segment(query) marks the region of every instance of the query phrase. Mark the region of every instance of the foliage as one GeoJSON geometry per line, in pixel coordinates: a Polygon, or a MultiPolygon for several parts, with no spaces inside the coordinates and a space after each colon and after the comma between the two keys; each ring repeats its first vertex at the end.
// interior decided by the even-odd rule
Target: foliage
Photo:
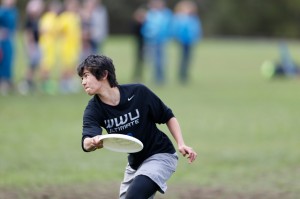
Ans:
{"type": "MultiPolygon", "coordinates": [[[[300,5],[299,1],[291,0],[242,0],[244,1],[236,0],[195,0],[199,8],[199,15],[203,22],[204,31],[206,36],[223,35],[228,36],[232,35],[247,36],[256,36],[279,37],[295,38],[300,37],[300,30],[299,26],[300,16],[300,5]]],[[[111,34],[126,34],[130,33],[130,26],[132,14],[135,9],[140,6],[146,6],[147,1],[135,0],[127,0],[117,1],[103,0],[103,3],[107,6],[110,20],[110,30],[111,34]]],[[[18,1],[18,6],[21,12],[22,17],[24,14],[24,8],[27,1],[18,1]]],[[[172,10],[178,0],[168,0],[167,4],[172,10]]],[[[46,0],[47,3],[50,0],[46,0]]]]}
{"type": "Polygon", "coordinates": [[[297,24],[300,18],[299,12],[300,4],[292,0],[283,1],[285,0],[278,1],[266,0],[262,1],[258,0],[244,0],[246,1],[232,0],[225,1],[219,0],[207,0],[203,2],[206,4],[206,10],[203,11],[204,19],[208,21],[208,25],[214,25],[210,30],[212,34],[215,33],[223,35],[234,35],[257,36],[266,36],[289,37],[300,37],[300,32],[299,25],[297,24]]]}

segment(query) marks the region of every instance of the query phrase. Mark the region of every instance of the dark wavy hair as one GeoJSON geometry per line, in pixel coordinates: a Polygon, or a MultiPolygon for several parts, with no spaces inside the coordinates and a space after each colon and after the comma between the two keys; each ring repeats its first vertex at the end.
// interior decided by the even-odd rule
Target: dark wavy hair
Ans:
{"type": "Polygon", "coordinates": [[[107,78],[109,83],[111,87],[117,87],[118,83],[116,78],[115,69],[112,59],[106,56],[102,55],[89,55],[83,62],[79,64],[77,68],[77,72],[80,77],[83,77],[83,73],[85,69],[89,71],[91,74],[95,76],[97,80],[101,80],[106,74],[107,72],[107,78]]]}

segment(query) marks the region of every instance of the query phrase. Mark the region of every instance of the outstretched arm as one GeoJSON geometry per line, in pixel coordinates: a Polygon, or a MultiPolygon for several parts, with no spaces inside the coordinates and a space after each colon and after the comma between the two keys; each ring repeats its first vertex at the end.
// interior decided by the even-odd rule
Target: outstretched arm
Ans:
{"type": "Polygon", "coordinates": [[[185,145],[181,131],[181,129],[179,123],[175,117],[173,117],[166,123],[167,125],[169,130],[177,143],[179,152],[185,157],[187,155],[188,160],[189,158],[189,163],[191,163],[196,159],[197,155],[197,153],[190,147],[185,145]]]}

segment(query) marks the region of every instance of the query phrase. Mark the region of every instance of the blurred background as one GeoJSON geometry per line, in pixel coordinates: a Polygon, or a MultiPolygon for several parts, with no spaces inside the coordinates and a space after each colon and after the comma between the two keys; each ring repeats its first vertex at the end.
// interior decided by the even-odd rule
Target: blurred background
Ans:
{"type": "MultiPolygon", "coordinates": [[[[220,0],[195,0],[195,2],[199,8],[199,14],[203,22],[203,27],[205,35],[210,37],[215,36],[236,36],[259,37],[270,37],[299,38],[300,34],[299,25],[300,16],[299,15],[300,3],[294,0],[278,1],[267,0],[263,1],[255,0],[247,0],[243,1],[233,0],[229,0],[225,2],[220,0]]],[[[132,14],[136,8],[142,5],[146,5],[147,2],[142,0],[126,0],[119,2],[106,0],[102,0],[103,4],[107,7],[110,20],[110,32],[112,35],[119,34],[129,34],[131,30],[129,25],[130,23],[132,14]]],[[[19,18],[21,25],[24,21],[25,9],[27,1],[17,1],[17,6],[22,17],[19,18]]],[[[176,0],[168,0],[167,4],[171,9],[178,1],[176,0]]],[[[45,0],[45,2],[49,2],[49,0],[45,0]]]]}
{"type": "MultiPolygon", "coordinates": [[[[118,1],[101,0],[66,1],[34,0],[28,1],[1,0],[0,12],[0,199],[59,198],[118,198],[119,187],[127,161],[126,154],[100,150],[94,153],[84,153],[81,148],[82,115],[90,97],[83,92],[75,68],[88,54],[101,53],[113,58],[119,83],[143,83],[153,90],[173,111],[180,122],[185,142],[197,151],[199,157],[194,164],[188,164],[186,158],[180,157],[177,170],[168,183],[169,188],[166,194],[157,194],[156,198],[188,199],[247,199],[297,199],[300,194],[300,105],[299,81],[300,45],[300,1],[244,0],[201,0],[189,1],[167,0],[159,5],[152,3],[160,1],[128,0],[118,1]]],[[[166,134],[171,137],[164,125],[158,125],[166,134]]]]}

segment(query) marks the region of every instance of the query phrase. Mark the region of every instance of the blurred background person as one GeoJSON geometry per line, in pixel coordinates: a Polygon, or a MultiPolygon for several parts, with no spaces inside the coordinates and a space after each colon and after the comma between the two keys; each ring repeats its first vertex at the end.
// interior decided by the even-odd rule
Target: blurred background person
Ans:
{"type": "Polygon", "coordinates": [[[28,58],[28,67],[26,73],[25,79],[19,84],[19,92],[22,94],[26,94],[34,90],[36,86],[34,78],[36,72],[39,68],[42,55],[41,49],[39,43],[39,21],[44,8],[44,4],[43,0],[31,0],[27,3],[26,10],[26,14],[24,30],[24,38],[25,52],[28,58]]]}
{"type": "Polygon", "coordinates": [[[88,32],[89,36],[91,50],[93,54],[98,54],[98,53],[103,51],[103,44],[109,33],[109,20],[107,10],[102,1],[100,0],[87,0],[83,1],[83,6],[85,14],[85,19],[88,25],[89,26],[85,26],[85,32],[88,32]]]}
{"type": "Polygon", "coordinates": [[[166,68],[165,51],[166,43],[170,36],[170,27],[172,19],[172,12],[166,5],[164,0],[150,0],[148,5],[149,9],[146,15],[145,22],[142,28],[142,34],[145,40],[146,50],[147,56],[149,56],[149,61],[154,62],[154,80],[157,85],[161,85],[165,83],[165,66],[166,68]]]}
{"type": "Polygon", "coordinates": [[[283,71],[286,76],[290,77],[294,77],[294,76],[299,74],[299,70],[290,53],[288,47],[287,43],[283,41],[282,40],[279,44],[280,55],[280,59],[281,61],[278,65],[278,67],[282,68],[283,71]]]}
{"type": "Polygon", "coordinates": [[[18,11],[15,6],[15,0],[2,0],[0,8],[0,46],[1,52],[0,67],[0,94],[5,95],[14,88],[13,81],[13,62],[15,54],[15,49],[14,44],[15,34],[17,27],[18,15],[18,11]]]}
{"type": "Polygon", "coordinates": [[[82,43],[81,56],[81,60],[84,60],[88,55],[93,54],[92,45],[90,28],[91,26],[91,10],[89,5],[87,2],[89,1],[84,1],[83,3],[83,7],[80,11],[81,21],[81,37],[82,43]]]}
{"type": "Polygon", "coordinates": [[[288,48],[288,46],[286,42],[282,40],[279,44],[279,53],[280,57],[279,61],[275,62],[267,60],[268,61],[264,61],[261,67],[261,72],[264,77],[268,79],[272,78],[281,77],[293,78],[294,77],[299,77],[300,73],[300,69],[293,59],[288,48]]]}
{"type": "Polygon", "coordinates": [[[81,21],[79,11],[79,5],[80,5],[78,0],[64,0],[64,11],[59,15],[58,22],[59,40],[60,46],[59,44],[60,67],[61,71],[60,72],[60,79],[59,86],[60,92],[64,94],[73,93],[77,92],[80,88],[80,84],[75,82],[79,81],[78,80],[75,75],[75,68],[80,60],[81,48],[82,37],[81,39],[81,21]]]}
{"type": "Polygon", "coordinates": [[[55,81],[51,78],[51,74],[54,70],[57,63],[58,56],[57,52],[58,48],[58,16],[62,9],[62,4],[58,1],[54,0],[49,3],[47,7],[47,11],[43,14],[40,20],[39,26],[40,30],[40,38],[39,40],[42,51],[41,70],[41,75],[42,83],[41,87],[43,92],[50,94],[56,94],[56,86],[55,81]]]}
{"type": "Polygon", "coordinates": [[[173,36],[179,45],[181,50],[181,57],[178,73],[179,79],[181,83],[185,83],[189,80],[189,75],[188,73],[190,68],[192,57],[193,48],[196,43],[201,39],[202,35],[202,31],[201,22],[199,17],[197,13],[197,6],[194,1],[187,0],[183,0],[178,2],[175,6],[174,15],[172,25],[172,32],[173,36]]]}
{"type": "Polygon", "coordinates": [[[135,47],[135,62],[134,67],[133,80],[136,82],[141,82],[143,78],[144,57],[144,39],[141,31],[144,23],[146,14],[147,12],[146,8],[140,7],[133,12],[132,23],[132,32],[134,37],[135,47]]]}

